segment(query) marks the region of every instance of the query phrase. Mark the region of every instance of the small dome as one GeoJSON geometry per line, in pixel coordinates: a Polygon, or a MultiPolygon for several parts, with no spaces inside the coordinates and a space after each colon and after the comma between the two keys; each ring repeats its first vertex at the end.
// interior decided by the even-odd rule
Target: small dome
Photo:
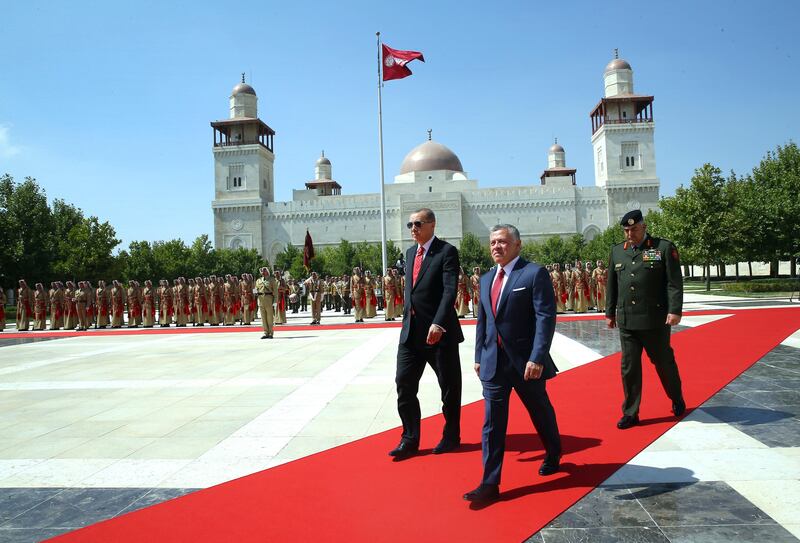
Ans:
{"type": "Polygon", "coordinates": [[[233,96],[240,94],[250,94],[255,96],[256,94],[255,90],[248,84],[243,82],[238,84],[233,88],[232,93],[233,96]]]}
{"type": "Polygon", "coordinates": [[[553,144],[549,149],[549,153],[563,153],[565,152],[563,147],[559,144],[553,144]]]}
{"type": "Polygon", "coordinates": [[[605,73],[616,70],[621,70],[623,69],[632,70],[631,66],[627,61],[623,59],[615,58],[607,65],[605,69],[605,73]]]}
{"type": "Polygon", "coordinates": [[[402,162],[400,170],[401,175],[406,173],[418,171],[429,171],[448,170],[452,171],[463,172],[463,167],[458,157],[450,149],[443,145],[434,141],[428,140],[411,150],[402,162]]]}
{"type": "Polygon", "coordinates": [[[331,163],[328,158],[323,155],[316,161],[316,165],[331,165],[331,163]]]}

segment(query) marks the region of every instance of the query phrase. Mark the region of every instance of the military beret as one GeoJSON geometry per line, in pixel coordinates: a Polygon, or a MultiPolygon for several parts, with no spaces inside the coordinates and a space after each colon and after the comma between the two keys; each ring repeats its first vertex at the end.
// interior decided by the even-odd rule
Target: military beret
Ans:
{"type": "Polygon", "coordinates": [[[620,222],[621,226],[631,226],[635,224],[643,221],[643,216],[641,210],[637,209],[628,212],[623,216],[620,222]]]}

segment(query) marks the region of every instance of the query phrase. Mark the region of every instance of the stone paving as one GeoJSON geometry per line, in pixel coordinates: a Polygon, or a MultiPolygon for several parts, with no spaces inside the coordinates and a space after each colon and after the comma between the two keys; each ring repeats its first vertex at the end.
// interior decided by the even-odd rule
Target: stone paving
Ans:
{"type": "MultiPolygon", "coordinates": [[[[393,377],[398,328],[282,331],[278,327],[275,340],[259,340],[259,332],[75,337],[41,341],[0,339],[0,541],[32,542],[263,469],[397,426],[393,377]]],[[[528,541],[796,541],[800,532],[800,338],[797,332],[574,506],[532,537],[528,541]]],[[[618,351],[618,336],[599,321],[566,321],[559,323],[552,353],[562,372],[618,351]]],[[[766,307],[773,301],[687,295],[686,310],[740,308],[742,301],[766,307]]],[[[469,363],[475,339],[468,326],[462,352],[465,403],[479,400],[482,392],[469,363]]],[[[432,372],[426,372],[420,394],[424,417],[439,412],[438,392],[432,372]]],[[[686,317],[676,332],[720,317],[686,317]]],[[[352,321],[323,314],[323,324],[352,321]]],[[[305,324],[310,318],[297,314],[289,324],[305,324]]]]}

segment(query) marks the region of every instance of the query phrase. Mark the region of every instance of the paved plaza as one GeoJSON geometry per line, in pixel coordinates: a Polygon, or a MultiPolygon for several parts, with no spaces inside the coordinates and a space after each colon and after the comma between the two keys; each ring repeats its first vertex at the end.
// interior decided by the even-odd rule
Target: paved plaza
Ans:
{"type": "MultiPolygon", "coordinates": [[[[275,340],[260,340],[260,329],[231,328],[219,333],[193,333],[106,335],[30,334],[22,339],[0,338],[0,542],[32,542],[268,468],[398,426],[394,373],[399,327],[321,329],[306,325],[310,317],[290,314],[289,328],[277,326],[275,340]]],[[[579,502],[529,539],[538,542],[567,541],[798,541],[800,529],[800,331],[796,332],[579,502]]],[[[606,329],[602,320],[568,320],[559,322],[552,354],[562,373],[620,350],[616,331],[606,329]]],[[[690,314],[694,310],[724,310],[786,305],[786,300],[759,300],[687,294],[683,321],[674,334],[725,316],[690,314]]],[[[481,386],[471,367],[475,328],[464,325],[466,339],[461,348],[465,404],[481,400],[481,386]]],[[[420,395],[424,416],[439,414],[438,386],[430,369],[423,378],[420,395]]],[[[349,324],[353,318],[323,314],[323,324],[349,324]]],[[[433,446],[438,436],[423,436],[423,446],[433,446]]]]}

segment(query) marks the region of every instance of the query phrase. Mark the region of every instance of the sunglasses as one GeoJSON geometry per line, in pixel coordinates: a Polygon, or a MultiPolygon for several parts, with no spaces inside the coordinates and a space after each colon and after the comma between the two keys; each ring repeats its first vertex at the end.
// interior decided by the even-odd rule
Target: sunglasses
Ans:
{"type": "Polygon", "coordinates": [[[407,228],[410,229],[413,227],[421,228],[423,224],[431,223],[434,221],[422,221],[416,220],[418,221],[408,222],[406,225],[407,228]]]}

